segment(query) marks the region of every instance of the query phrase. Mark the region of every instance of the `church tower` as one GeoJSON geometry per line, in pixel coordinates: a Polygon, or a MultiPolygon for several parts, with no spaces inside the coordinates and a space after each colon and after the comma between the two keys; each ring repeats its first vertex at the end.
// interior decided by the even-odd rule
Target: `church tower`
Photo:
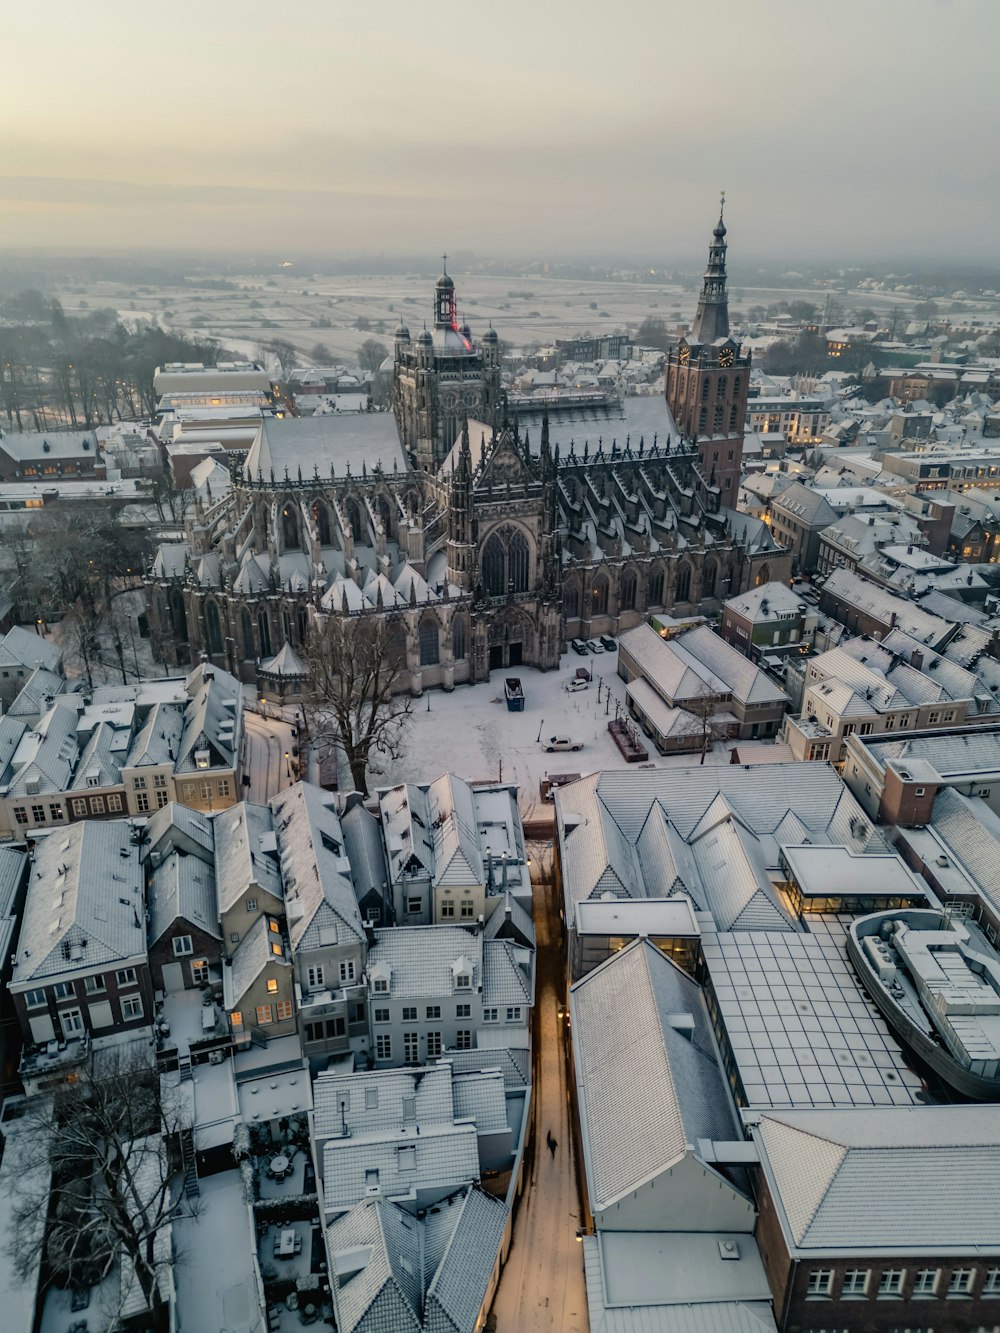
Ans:
{"type": "Polygon", "coordinates": [[[703,285],[691,334],[669,350],[665,370],[667,406],[684,441],[694,445],[698,456],[699,503],[710,513],[722,507],[735,508],[741,472],[743,437],[751,359],[749,352],[743,355],[739,343],[730,336],[726,265],[726,229],[723,218],[724,195],[719,219],[713,233],[703,285]]]}

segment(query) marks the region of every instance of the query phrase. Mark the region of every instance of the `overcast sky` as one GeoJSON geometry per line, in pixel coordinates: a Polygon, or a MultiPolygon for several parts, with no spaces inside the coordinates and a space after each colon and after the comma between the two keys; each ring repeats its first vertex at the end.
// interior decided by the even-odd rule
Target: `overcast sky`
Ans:
{"type": "Polygon", "coordinates": [[[8,247],[108,248],[431,253],[468,249],[502,256],[598,253],[670,258],[702,255],[721,187],[727,188],[730,241],[746,258],[1000,258],[997,53],[1000,48],[1000,0],[549,0],[293,0],[283,5],[257,0],[44,0],[5,7],[0,95],[0,245],[8,247]]]}

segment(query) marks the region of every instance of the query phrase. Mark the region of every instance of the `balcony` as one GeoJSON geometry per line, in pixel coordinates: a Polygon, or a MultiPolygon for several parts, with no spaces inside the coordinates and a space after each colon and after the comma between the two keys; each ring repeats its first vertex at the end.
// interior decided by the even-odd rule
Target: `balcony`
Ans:
{"type": "Polygon", "coordinates": [[[91,1050],[89,1034],[85,1034],[65,1041],[50,1041],[44,1045],[25,1047],[19,1067],[19,1074],[27,1092],[39,1092],[63,1082],[74,1082],[78,1078],[80,1068],[89,1062],[91,1050]]]}

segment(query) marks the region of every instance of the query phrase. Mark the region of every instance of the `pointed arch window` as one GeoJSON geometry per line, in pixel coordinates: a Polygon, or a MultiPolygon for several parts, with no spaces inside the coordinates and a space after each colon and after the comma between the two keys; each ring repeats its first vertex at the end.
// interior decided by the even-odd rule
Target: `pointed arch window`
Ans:
{"type": "Polygon", "coordinates": [[[563,593],[563,614],[566,619],[573,619],[579,617],[579,588],[574,582],[565,586],[563,593]]]}
{"type": "Polygon", "coordinates": [[[635,571],[631,569],[626,569],[621,576],[619,603],[620,610],[627,611],[635,609],[636,603],[637,579],[635,571]]]}
{"type": "Polygon", "coordinates": [[[607,576],[602,573],[595,577],[592,585],[591,598],[591,614],[595,616],[606,615],[608,608],[608,601],[609,585],[607,576]]]}
{"type": "Polygon", "coordinates": [[[270,657],[272,653],[269,613],[264,609],[260,609],[257,616],[257,624],[261,657],[270,657]]]}
{"type": "Polygon", "coordinates": [[[304,643],[306,639],[308,631],[308,611],[305,606],[301,605],[296,609],[296,619],[297,637],[300,644],[304,643]]]}
{"type": "Polygon", "coordinates": [[[291,501],[287,501],[282,507],[281,514],[281,522],[282,544],[284,551],[294,550],[300,546],[299,522],[295,504],[291,501]]]}
{"type": "Polygon", "coordinates": [[[529,584],[530,552],[527,540],[522,530],[512,524],[505,524],[491,533],[483,548],[481,563],[484,588],[489,596],[502,596],[521,593],[527,590],[529,584]]]}
{"type": "Polygon", "coordinates": [[[761,586],[771,581],[770,580],[769,564],[764,563],[760,568],[755,580],[755,586],[761,586]]]}
{"type": "Polygon", "coordinates": [[[218,608],[214,601],[207,601],[205,609],[206,630],[208,650],[210,655],[220,655],[223,650],[223,640],[220,616],[218,608]]]}
{"type": "Polygon", "coordinates": [[[657,569],[652,574],[648,582],[646,603],[647,607],[657,607],[663,605],[664,581],[664,574],[662,569],[657,569]]]}
{"type": "Polygon", "coordinates": [[[252,618],[248,609],[244,607],[240,613],[240,620],[243,657],[244,661],[253,661],[256,655],[252,618]]]}
{"type": "Polygon", "coordinates": [[[353,538],[356,543],[363,543],[366,535],[361,506],[354,497],[348,496],[344,502],[343,507],[345,516],[351,528],[353,538]]]}
{"type": "Polygon", "coordinates": [[[438,664],[440,659],[439,652],[439,631],[437,621],[432,617],[427,617],[420,623],[419,632],[420,666],[424,667],[438,664]]]}
{"type": "Polygon", "coordinates": [[[712,597],[715,595],[717,576],[717,568],[713,561],[705,566],[703,573],[702,594],[706,597],[712,597]]]}
{"type": "Polygon", "coordinates": [[[688,600],[690,596],[691,582],[691,571],[689,566],[685,564],[680,567],[677,574],[676,593],[676,601],[680,602],[684,602],[688,600]]]}
{"type": "Polygon", "coordinates": [[[465,616],[458,616],[453,623],[452,636],[453,656],[456,661],[465,660],[467,651],[467,634],[465,616]]]}
{"type": "Polygon", "coordinates": [[[333,545],[330,511],[324,501],[316,500],[312,507],[312,512],[317,534],[317,539],[321,547],[329,547],[333,545]]]}

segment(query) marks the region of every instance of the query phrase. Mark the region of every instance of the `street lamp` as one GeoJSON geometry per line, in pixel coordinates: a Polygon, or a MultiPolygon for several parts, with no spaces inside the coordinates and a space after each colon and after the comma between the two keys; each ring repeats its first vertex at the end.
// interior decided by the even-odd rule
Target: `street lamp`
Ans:
{"type": "Polygon", "coordinates": [[[289,752],[285,750],[284,755],[286,770],[286,775],[290,781],[291,778],[290,763],[290,759],[289,752]]]}

